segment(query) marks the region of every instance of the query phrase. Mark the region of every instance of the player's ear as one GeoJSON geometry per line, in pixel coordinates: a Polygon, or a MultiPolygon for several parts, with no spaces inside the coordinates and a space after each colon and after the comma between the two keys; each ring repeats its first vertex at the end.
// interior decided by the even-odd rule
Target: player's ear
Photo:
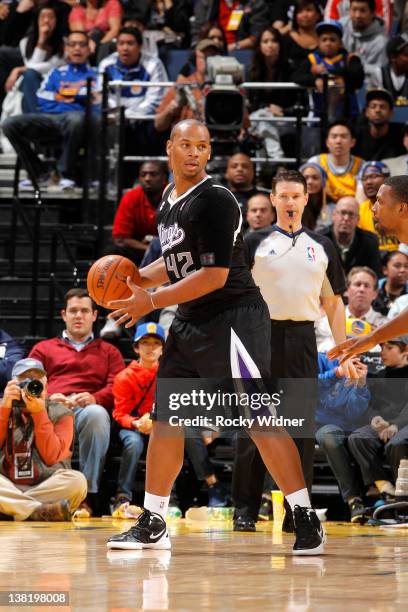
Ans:
{"type": "Polygon", "coordinates": [[[172,146],[172,142],[171,140],[167,140],[166,145],[166,151],[167,155],[170,155],[171,150],[172,146]]]}
{"type": "Polygon", "coordinates": [[[212,145],[209,145],[208,156],[208,158],[206,159],[210,160],[211,158],[212,151],[211,146],[212,145]]]}

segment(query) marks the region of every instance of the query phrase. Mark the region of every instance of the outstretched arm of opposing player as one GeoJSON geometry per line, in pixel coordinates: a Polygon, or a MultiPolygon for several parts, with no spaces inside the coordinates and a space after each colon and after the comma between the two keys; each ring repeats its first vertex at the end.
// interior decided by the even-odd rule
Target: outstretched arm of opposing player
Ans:
{"type": "MultiPolygon", "coordinates": [[[[108,307],[116,310],[109,314],[109,318],[115,319],[118,324],[126,323],[127,328],[133,326],[140,317],[156,309],[160,309],[175,304],[179,304],[199,298],[224,286],[229,273],[229,268],[213,267],[203,267],[175,284],[162,288],[153,294],[136,285],[128,278],[127,283],[132,291],[132,296],[128,299],[109,302],[108,307]]],[[[143,285],[143,287],[155,285],[143,285]]]]}

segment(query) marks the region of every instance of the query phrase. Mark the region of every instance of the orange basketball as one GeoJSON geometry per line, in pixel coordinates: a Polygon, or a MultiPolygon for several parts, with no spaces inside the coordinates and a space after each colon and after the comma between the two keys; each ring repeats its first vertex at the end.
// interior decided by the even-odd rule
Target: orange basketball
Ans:
{"type": "Polygon", "coordinates": [[[93,300],[99,305],[108,308],[108,302],[116,300],[126,299],[132,294],[126,282],[128,275],[135,283],[140,285],[141,279],[137,266],[131,260],[119,255],[107,255],[97,260],[91,267],[88,272],[87,279],[87,285],[88,291],[93,300]]]}

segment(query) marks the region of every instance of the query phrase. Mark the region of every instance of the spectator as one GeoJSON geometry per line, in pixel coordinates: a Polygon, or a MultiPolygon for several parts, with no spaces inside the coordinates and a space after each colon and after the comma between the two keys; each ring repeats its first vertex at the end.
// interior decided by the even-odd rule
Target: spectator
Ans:
{"type": "Polygon", "coordinates": [[[327,135],[326,142],[328,153],[321,153],[310,158],[309,162],[314,162],[323,167],[327,175],[327,183],[326,190],[329,200],[336,202],[343,196],[354,196],[356,192],[356,179],[363,162],[361,158],[351,155],[351,150],[355,145],[356,141],[351,127],[343,121],[336,121],[330,125],[327,135]]]}
{"type": "Polygon", "coordinates": [[[209,39],[216,43],[217,47],[221,50],[222,54],[227,55],[228,53],[228,48],[227,39],[224,31],[218,22],[213,22],[205,24],[199,34],[198,40],[209,39]]]}
{"type": "Polygon", "coordinates": [[[139,359],[133,361],[122,371],[116,377],[113,385],[114,407],[112,416],[120,426],[119,437],[123,445],[116,495],[112,505],[112,512],[126,502],[131,502],[134,488],[137,466],[144,447],[144,439],[142,434],[150,434],[152,423],[150,416],[152,410],[157,369],[165,340],[164,330],[159,324],[149,322],[138,326],[134,338],[133,348],[139,359]]]}
{"type": "Polygon", "coordinates": [[[382,315],[374,310],[372,305],[376,298],[378,293],[378,279],[375,273],[372,269],[366,266],[356,266],[350,270],[347,279],[347,292],[348,304],[346,307],[346,315],[347,319],[357,319],[369,323],[372,328],[378,327],[386,322],[386,318],[382,315]]]}
{"type": "Polygon", "coordinates": [[[337,203],[332,215],[333,224],[321,230],[322,234],[330,238],[334,244],[336,249],[339,254],[346,274],[355,266],[367,266],[380,276],[382,269],[379,251],[379,245],[377,236],[370,232],[363,230],[358,227],[359,219],[359,206],[355,198],[348,196],[340,199],[337,203]]]}
{"type": "Polygon", "coordinates": [[[97,312],[85,289],[72,289],[67,292],[61,314],[66,326],[62,336],[39,342],[33,348],[29,356],[43,362],[48,375],[50,399],[62,403],[73,411],[75,422],[75,432],[79,445],[79,465],[88,482],[88,495],[82,506],[91,514],[95,503],[110,437],[110,419],[109,412],[113,407],[112,387],[115,376],[125,367],[123,359],[118,349],[100,339],[94,339],[93,324],[97,317],[97,312]]]}
{"type": "Polygon", "coordinates": [[[12,371],[12,379],[8,382],[0,407],[0,511],[4,514],[11,516],[17,521],[29,520],[40,521],[70,521],[72,514],[86,496],[87,486],[85,477],[79,472],[71,469],[70,461],[72,450],[74,431],[72,411],[60,403],[51,400],[47,393],[47,375],[43,364],[35,359],[23,359],[16,362],[12,371]],[[38,395],[30,394],[26,385],[22,386],[27,379],[39,386],[38,395]]]}
{"type": "MultiPolygon", "coordinates": [[[[347,16],[350,8],[350,0],[328,0],[325,7],[325,19],[339,19],[347,16]]],[[[385,24],[386,30],[388,32],[390,31],[392,24],[392,0],[375,0],[375,14],[383,20],[385,24]]]]}
{"type": "Polygon", "coordinates": [[[165,42],[176,47],[182,46],[188,49],[190,42],[190,18],[192,14],[192,3],[188,0],[156,0],[148,3],[150,4],[146,17],[148,31],[162,32],[161,39],[165,42]]]}
{"type": "Polygon", "coordinates": [[[327,175],[324,169],[314,162],[305,162],[299,169],[305,178],[307,185],[307,190],[309,197],[308,202],[303,214],[302,224],[309,229],[318,231],[331,224],[332,216],[334,205],[327,203],[326,189],[327,175]]]}
{"type": "Polygon", "coordinates": [[[316,427],[316,439],[325,454],[338,483],[343,500],[348,504],[352,522],[361,522],[364,514],[361,480],[359,473],[355,466],[347,445],[347,436],[365,422],[364,416],[368,408],[370,396],[366,383],[367,367],[358,360],[354,360],[354,365],[360,377],[356,385],[347,384],[341,366],[337,360],[330,361],[325,354],[319,352],[318,356],[319,366],[318,403],[315,415],[316,427]]]}
{"type": "Polygon", "coordinates": [[[383,21],[375,13],[375,0],[351,0],[350,3],[349,15],[341,19],[343,30],[343,43],[345,47],[349,52],[357,54],[361,59],[366,77],[378,66],[384,64],[386,60],[386,56],[385,49],[388,39],[384,31],[383,21]]]}
{"type": "MultiPolygon", "coordinates": [[[[160,87],[136,87],[123,87],[120,91],[120,105],[125,108],[125,117],[128,121],[127,126],[127,137],[125,141],[125,155],[132,154],[153,155],[159,151],[161,141],[151,121],[142,120],[144,117],[154,114],[164,94],[164,89],[160,87]]],[[[167,76],[164,66],[159,58],[142,52],[142,35],[137,28],[122,28],[119,32],[117,43],[117,52],[107,57],[99,66],[99,72],[101,77],[106,73],[108,80],[115,80],[157,82],[167,81],[167,76]]],[[[117,102],[116,90],[110,90],[109,107],[116,108],[117,102]]],[[[130,184],[134,176],[134,169],[127,164],[128,173],[125,179],[126,187],[130,184]]]]}
{"type": "Polygon", "coordinates": [[[318,45],[318,36],[316,30],[316,24],[322,20],[322,13],[321,4],[316,0],[296,0],[293,13],[292,22],[292,27],[284,38],[287,51],[287,55],[291,64],[292,68],[296,67],[306,59],[309,53],[315,50],[318,45]]]}
{"type": "Polygon", "coordinates": [[[249,198],[247,204],[247,214],[246,219],[249,227],[248,232],[253,231],[267,227],[273,224],[276,220],[276,215],[275,210],[272,206],[269,196],[263,193],[259,193],[249,198]]]}
{"type": "Polygon", "coordinates": [[[404,153],[403,139],[404,127],[400,124],[391,122],[393,111],[393,100],[391,95],[387,90],[379,89],[367,91],[366,98],[365,117],[359,123],[356,132],[356,145],[353,152],[364,159],[371,160],[380,160],[384,158],[397,156],[404,153]]]}
{"type": "Polygon", "coordinates": [[[204,115],[203,104],[203,94],[201,88],[193,85],[194,84],[204,85],[206,70],[206,61],[207,57],[220,54],[220,45],[213,39],[203,39],[198,42],[194,52],[195,60],[195,71],[188,76],[184,76],[181,74],[177,77],[176,86],[169,89],[157,109],[154,123],[155,127],[158,132],[167,132],[179,121],[192,118],[203,119],[204,115]]]}
{"type": "MultiPolygon", "coordinates": [[[[40,187],[48,186],[49,175],[45,166],[31,146],[40,140],[53,138],[61,143],[62,151],[57,161],[57,168],[60,175],[59,187],[63,189],[73,189],[76,185],[76,164],[79,149],[83,142],[84,134],[85,109],[87,93],[86,80],[96,76],[95,71],[88,65],[89,49],[87,34],[79,32],[69,33],[66,45],[67,65],[53,70],[49,73],[37,94],[39,112],[9,118],[3,122],[2,127],[4,133],[11,143],[28,173],[34,174],[40,187]]],[[[25,180],[20,183],[20,188],[32,188],[31,180],[25,180]]]]}
{"type": "Polygon", "coordinates": [[[398,249],[399,241],[395,236],[387,235],[382,232],[378,232],[375,227],[374,222],[372,207],[375,203],[377,194],[380,187],[384,182],[386,178],[390,176],[389,170],[384,162],[372,161],[367,161],[362,167],[360,175],[364,193],[367,199],[362,202],[359,209],[360,219],[358,225],[361,229],[375,233],[378,238],[380,251],[393,251],[398,249]]]}
{"type": "Polygon", "coordinates": [[[90,45],[91,55],[96,56],[96,63],[99,63],[101,57],[98,57],[99,49],[103,52],[103,45],[109,46],[110,41],[114,40],[118,35],[121,25],[121,19],[123,11],[122,6],[119,0],[85,0],[85,7],[81,4],[73,7],[69,16],[69,25],[71,31],[79,31],[86,32],[90,39],[90,45]]]}
{"type": "Polygon", "coordinates": [[[406,123],[404,127],[403,144],[405,149],[405,153],[397,157],[393,158],[388,158],[383,160],[385,164],[389,167],[391,176],[395,176],[399,175],[408,174],[408,123],[406,123]]]}
{"type": "Polygon", "coordinates": [[[71,9],[69,3],[74,0],[41,0],[20,0],[7,3],[7,0],[2,2],[0,16],[0,45],[10,47],[18,47],[20,42],[28,33],[33,24],[35,15],[40,5],[43,6],[51,7],[57,11],[57,16],[58,26],[64,36],[69,32],[68,23],[68,15],[71,9]]]}
{"type": "Polygon", "coordinates": [[[37,102],[36,93],[40,86],[43,76],[52,69],[64,64],[62,31],[57,24],[57,9],[50,6],[45,6],[38,9],[33,18],[33,26],[28,35],[20,41],[19,50],[10,47],[0,48],[0,84],[1,98],[4,92],[10,92],[19,78],[23,77],[20,88],[23,94],[22,105],[23,112],[37,112],[37,102]],[[13,69],[9,72],[11,65],[13,69]]]}
{"type": "Polygon", "coordinates": [[[384,261],[383,273],[385,278],[380,279],[378,289],[378,295],[373,305],[374,309],[386,317],[392,305],[396,299],[408,293],[408,255],[398,250],[386,254],[384,261]]]}
{"type": "Polygon", "coordinates": [[[140,167],[138,179],[140,184],[124,194],[116,211],[112,229],[112,235],[114,247],[110,252],[120,254],[131,259],[138,266],[151,240],[151,236],[157,236],[156,210],[160,202],[163,191],[168,181],[168,169],[166,164],[158,161],[144,162],[140,167]]]}
{"type": "Polygon", "coordinates": [[[294,71],[292,77],[294,81],[301,85],[313,88],[314,110],[317,115],[327,108],[330,121],[344,117],[354,117],[358,115],[359,111],[356,91],[363,85],[364,77],[364,71],[360,60],[358,56],[347,52],[342,46],[342,25],[338,22],[330,20],[321,22],[316,27],[318,38],[318,46],[316,50],[310,53],[307,57],[294,71]],[[328,75],[328,100],[324,100],[324,84],[323,75],[328,75]]]}
{"type": "Polygon", "coordinates": [[[15,363],[19,360],[23,359],[24,355],[23,347],[4,330],[0,328],[0,395],[2,395],[5,387],[11,377],[11,373],[15,363]]]}
{"type": "Polygon", "coordinates": [[[228,3],[223,0],[197,0],[194,4],[195,25],[194,28],[196,32],[200,31],[205,23],[217,21],[223,29],[226,35],[229,51],[240,49],[248,49],[253,48],[256,38],[259,34],[262,28],[268,27],[268,7],[264,0],[242,0],[239,5],[234,3],[228,3]]]}
{"type": "Polygon", "coordinates": [[[381,355],[385,368],[377,374],[377,379],[372,387],[372,399],[368,416],[370,424],[355,430],[348,438],[349,449],[360,469],[363,477],[364,485],[368,487],[374,484],[385,499],[393,498],[395,491],[394,484],[397,477],[400,460],[406,456],[408,441],[408,410],[406,401],[408,389],[407,381],[408,375],[408,353],[407,346],[400,338],[381,344],[381,355]],[[383,467],[384,459],[391,468],[391,474],[383,467]]]}
{"type": "Polygon", "coordinates": [[[391,38],[387,44],[386,49],[388,63],[376,69],[372,74],[368,80],[368,87],[373,88],[384,88],[390,92],[396,106],[404,106],[408,105],[408,33],[406,32],[391,38]]]}
{"type": "Polygon", "coordinates": [[[246,154],[238,153],[229,158],[225,175],[227,182],[227,186],[232,192],[237,200],[244,218],[246,218],[247,206],[247,202],[252,196],[257,194],[260,190],[255,187],[254,180],[254,167],[250,158],[246,154]]]}

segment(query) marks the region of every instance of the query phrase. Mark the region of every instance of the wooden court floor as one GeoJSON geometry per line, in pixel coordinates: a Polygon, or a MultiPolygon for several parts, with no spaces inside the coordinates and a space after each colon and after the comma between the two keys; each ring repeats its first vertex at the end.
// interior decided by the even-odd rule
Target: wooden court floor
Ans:
{"type": "Polygon", "coordinates": [[[272,524],[264,524],[256,534],[233,534],[230,525],[221,523],[187,525],[184,521],[172,522],[171,529],[173,551],[107,551],[105,543],[108,536],[131,526],[128,521],[115,521],[110,518],[57,524],[0,522],[0,610],[87,610],[124,612],[132,610],[175,610],[180,611],[217,610],[278,610],[292,612],[315,611],[341,611],[408,610],[408,531],[404,529],[363,527],[346,524],[325,523],[329,539],[325,556],[317,558],[295,558],[290,554],[293,537],[273,530],[272,524]],[[20,606],[5,598],[27,592],[69,592],[69,605],[20,606]]]}

